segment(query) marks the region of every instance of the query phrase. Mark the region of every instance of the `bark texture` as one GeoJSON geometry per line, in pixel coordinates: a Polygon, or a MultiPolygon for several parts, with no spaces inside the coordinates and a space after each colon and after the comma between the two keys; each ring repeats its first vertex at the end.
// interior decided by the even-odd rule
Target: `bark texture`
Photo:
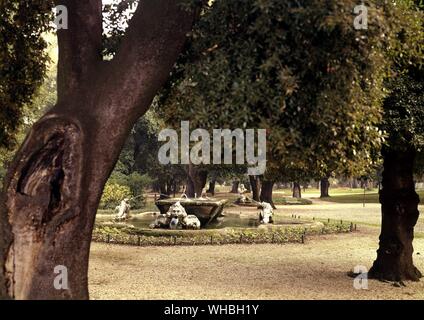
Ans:
{"type": "Polygon", "coordinates": [[[325,177],[320,180],[320,197],[322,198],[329,197],[329,186],[330,188],[329,178],[327,177],[325,177]]]}
{"type": "Polygon", "coordinates": [[[295,198],[296,198],[300,199],[301,197],[301,188],[300,183],[296,182],[294,182],[293,185],[293,192],[292,196],[295,198]]]}
{"type": "Polygon", "coordinates": [[[209,186],[207,192],[207,193],[211,194],[213,196],[215,195],[215,191],[216,179],[214,178],[209,182],[209,186]]]}
{"type": "Polygon", "coordinates": [[[201,197],[207,181],[208,172],[205,170],[190,164],[189,166],[188,164],[187,176],[187,180],[186,195],[191,198],[200,197],[201,197]]]}
{"type": "Polygon", "coordinates": [[[262,185],[260,197],[260,201],[270,203],[275,210],[276,208],[273,202],[272,198],[274,182],[273,181],[265,180],[263,182],[262,180],[262,185]]]}
{"type": "Polygon", "coordinates": [[[408,150],[405,152],[401,152],[384,148],[383,152],[384,166],[382,185],[380,192],[380,200],[382,207],[382,222],[379,248],[377,251],[377,257],[369,273],[370,277],[392,281],[410,280],[417,281],[422,277],[421,272],[413,265],[413,249],[414,227],[419,217],[418,204],[420,200],[418,195],[415,191],[415,185],[413,179],[413,170],[415,155],[414,150],[408,150]]]}
{"type": "Polygon", "coordinates": [[[144,0],[135,13],[117,56],[112,61],[105,63],[101,58],[102,13],[101,0],[63,0],[56,3],[67,6],[69,11],[69,29],[58,31],[59,54],[58,77],[58,104],[53,108],[34,126],[17,154],[5,180],[0,211],[0,262],[3,268],[0,274],[0,297],[14,299],[88,299],[87,275],[89,250],[95,216],[104,185],[114,166],[127,136],[137,119],[146,112],[157,92],[166,80],[183,46],[194,17],[192,13],[182,10],[177,1],[169,0],[144,0]],[[59,265],[67,267],[69,289],[57,290],[54,286],[54,268],[59,265]]]}
{"type": "Polygon", "coordinates": [[[240,181],[233,181],[232,183],[232,187],[230,191],[230,193],[238,193],[238,186],[239,188],[240,181]]]}
{"type": "Polygon", "coordinates": [[[258,176],[249,176],[250,185],[251,185],[252,196],[253,200],[258,201],[260,201],[260,196],[261,184],[260,177],[258,176]]]}

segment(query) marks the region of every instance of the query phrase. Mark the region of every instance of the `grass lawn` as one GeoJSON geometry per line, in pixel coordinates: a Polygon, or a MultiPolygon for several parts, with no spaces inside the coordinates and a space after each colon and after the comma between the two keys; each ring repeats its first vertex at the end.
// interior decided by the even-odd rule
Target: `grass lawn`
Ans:
{"type": "Polygon", "coordinates": [[[330,197],[321,199],[324,201],[339,203],[379,203],[379,198],[378,191],[376,190],[369,190],[365,191],[365,195],[363,189],[359,192],[354,191],[356,192],[346,193],[341,194],[339,193],[332,193],[330,190],[330,197]]]}
{"type": "MultiPolygon", "coordinates": [[[[356,189],[352,190],[353,191],[341,193],[340,191],[336,192],[332,192],[338,189],[330,189],[330,197],[321,200],[338,203],[363,203],[365,198],[365,203],[379,203],[379,197],[377,189],[371,190],[366,190],[364,196],[364,191],[362,190],[357,191],[356,189]]],[[[422,200],[424,198],[424,190],[416,190],[422,200]]]]}
{"type": "MultiPolygon", "coordinates": [[[[355,189],[345,188],[330,188],[330,197],[321,200],[337,203],[363,203],[364,199],[364,190],[359,188],[355,189]]],[[[290,189],[274,189],[273,194],[273,199],[276,204],[282,204],[291,198],[292,192],[290,189]]],[[[214,198],[221,200],[222,199],[227,199],[230,203],[235,201],[239,197],[238,194],[230,193],[229,191],[229,187],[218,187],[214,198]]],[[[140,209],[133,211],[136,212],[149,212],[158,210],[154,203],[155,195],[154,193],[148,193],[146,199],[146,206],[140,209]]],[[[366,190],[365,195],[365,203],[379,203],[378,196],[378,189],[373,189],[371,190],[366,190]]],[[[319,189],[314,188],[310,188],[305,191],[302,190],[302,199],[310,199],[319,198],[319,189]]],[[[112,210],[99,210],[99,213],[107,214],[108,213],[112,213],[112,210]]],[[[417,190],[420,197],[424,199],[424,190],[417,190]]],[[[305,205],[310,202],[305,201],[305,205]]],[[[156,194],[157,198],[158,194],[156,194]]]]}

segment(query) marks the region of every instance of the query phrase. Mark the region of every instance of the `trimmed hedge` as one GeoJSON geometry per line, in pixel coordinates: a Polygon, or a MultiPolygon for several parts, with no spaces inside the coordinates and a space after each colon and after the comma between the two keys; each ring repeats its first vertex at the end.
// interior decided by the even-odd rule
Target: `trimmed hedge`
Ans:
{"type": "Polygon", "coordinates": [[[308,236],[315,235],[341,233],[345,233],[353,231],[352,225],[347,223],[329,223],[316,222],[312,223],[307,223],[296,226],[274,225],[266,225],[255,228],[232,228],[200,230],[173,230],[151,229],[141,229],[133,228],[123,225],[97,225],[94,230],[93,235],[93,241],[138,246],[161,246],[184,245],[205,245],[244,244],[275,243],[303,243],[308,236]]]}

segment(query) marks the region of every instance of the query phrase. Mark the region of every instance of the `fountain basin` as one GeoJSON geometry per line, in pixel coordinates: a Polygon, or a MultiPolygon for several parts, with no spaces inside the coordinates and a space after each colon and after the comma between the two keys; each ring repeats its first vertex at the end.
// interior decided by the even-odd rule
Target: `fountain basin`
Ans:
{"type": "Polygon", "coordinates": [[[228,200],[222,200],[198,198],[194,199],[186,198],[181,199],[179,198],[171,198],[167,199],[157,200],[155,203],[159,210],[161,214],[166,214],[171,206],[179,201],[189,215],[195,215],[200,221],[203,228],[215,220],[218,217],[222,215],[222,212],[227,201],[228,200]]]}

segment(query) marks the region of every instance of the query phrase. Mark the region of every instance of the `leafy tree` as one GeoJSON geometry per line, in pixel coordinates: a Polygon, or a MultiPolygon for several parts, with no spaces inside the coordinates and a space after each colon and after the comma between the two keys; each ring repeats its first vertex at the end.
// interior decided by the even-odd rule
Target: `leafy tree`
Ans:
{"type": "Polygon", "coordinates": [[[418,197],[414,190],[413,165],[422,148],[422,98],[423,16],[411,0],[392,2],[379,1],[367,3],[370,21],[374,21],[366,32],[352,29],[351,9],[357,4],[353,1],[251,1],[215,1],[194,29],[190,45],[174,72],[174,77],[163,96],[164,112],[168,119],[190,119],[193,126],[211,129],[215,127],[259,127],[268,129],[269,150],[264,197],[271,202],[272,182],[290,176],[292,181],[298,181],[305,173],[311,177],[327,177],[333,172],[347,176],[362,176],[377,168],[380,148],[385,139],[382,128],[388,133],[388,142],[383,146],[384,170],[381,196],[383,220],[378,257],[369,275],[390,280],[408,279],[416,280],[422,275],[412,264],[413,228],[418,218],[418,197]]]}
{"type": "MultiPolygon", "coordinates": [[[[126,196],[132,201],[130,203],[133,209],[138,209],[142,208],[145,204],[144,191],[148,186],[152,184],[152,179],[147,175],[142,175],[135,171],[128,174],[124,174],[120,172],[115,168],[108,180],[107,184],[110,184],[124,187],[130,190],[130,196],[126,196]]],[[[123,197],[115,202],[115,206],[123,199],[123,197]]]]}
{"type": "Polygon", "coordinates": [[[186,175],[183,166],[177,165],[163,165],[158,162],[158,154],[161,144],[158,140],[160,130],[164,129],[165,125],[155,111],[151,109],[146,115],[146,116],[139,120],[133,129],[132,135],[134,142],[134,157],[135,161],[134,165],[134,169],[141,174],[146,174],[151,178],[151,182],[154,190],[163,194],[169,195],[173,192],[178,192],[179,188],[184,182],[186,175]]]}
{"type": "Polygon", "coordinates": [[[13,139],[15,143],[11,143],[8,148],[4,147],[0,147],[0,186],[1,186],[9,164],[11,163],[20,143],[22,143],[27,133],[35,122],[41,117],[44,112],[55,105],[57,96],[56,92],[57,60],[55,53],[57,46],[56,40],[51,33],[43,36],[48,46],[47,52],[48,60],[46,67],[45,79],[41,86],[36,89],[30,102],[22,106],[19,125],[13,135],[13,139]]]}
{"type": "Polygon", "coordinates": [[[116,207],[124,198],[130,198],[132,197],[132,193],[130,189],[126,186],[120,185],[121,184],[112,183],[108,182],[105,186],[100,203],[100,208],[105,209],[112,209],[116,207]]]}
{"type": "Polygon", "coordinates": [[[49,24],[52,18],[51,9],[52,1],[36,0],[30,2],[26,1],[1,1],[0,6],[1,17],[0,24],[0,102],[0,148],[12,148],[16,142],[15,136],[23,120],[24,108],[29,105],[37,89],[41,84],[47,70],[48,55],[46,51],[47,44],[42,35],[49,30],[49,24]]]}
{"type": "MultiPolygon", "coordinates": [[[[393,58],[396,62],[394,68],[395,76],[389,80],[390,95],[384,101],[384,120],[381,127],[388,133],[387,140],[382,150],[384,160],[382,186],[380,193],[380,201],[382,205],[382,224],[379,247],[376,260],[369,273],[372,277],[394,281],[407,280],[417,281],[423,274],[413,265],[413,249],[414,227],[419,217],[418,204],[420,200],[418,195],[415,191],[414,172],[422,172],[423,164],[424,130],[424,11],[408,11],[403,16],[402,32],[398,34],[399,50],[394,52],[393,58]]],[[[408,8],[411,4],[407,2],[408,8]]]]}
{"type": "Polygon", "coordinates": [[[391,13],[395,6],[381,2],[370,4],[370,19],[382,22],[371,24],[365,35],[354,29],[352,10],[358,4],[354,1],[279,1],[269,0],[229,1],[219,0],[213,2],[194,28],[189,43],[160,99],[161,110],[166,122],[171,124],[190,119],[192,127],[212,128],[266,128],[268,133],[268,156],[267,173],[264,177],[267,187],[262,197],[272,201],[272,186],[274,181],[285,180],[297,181],[309,178],[320,178],[335,171],[347,175],[360,175],[364,168],[376,166],[383,135],[378,126],[381,120],[381,102],[384,96],[383,80],[387,72],[388,62],[383,53],[393,41],[391,13]]]}

